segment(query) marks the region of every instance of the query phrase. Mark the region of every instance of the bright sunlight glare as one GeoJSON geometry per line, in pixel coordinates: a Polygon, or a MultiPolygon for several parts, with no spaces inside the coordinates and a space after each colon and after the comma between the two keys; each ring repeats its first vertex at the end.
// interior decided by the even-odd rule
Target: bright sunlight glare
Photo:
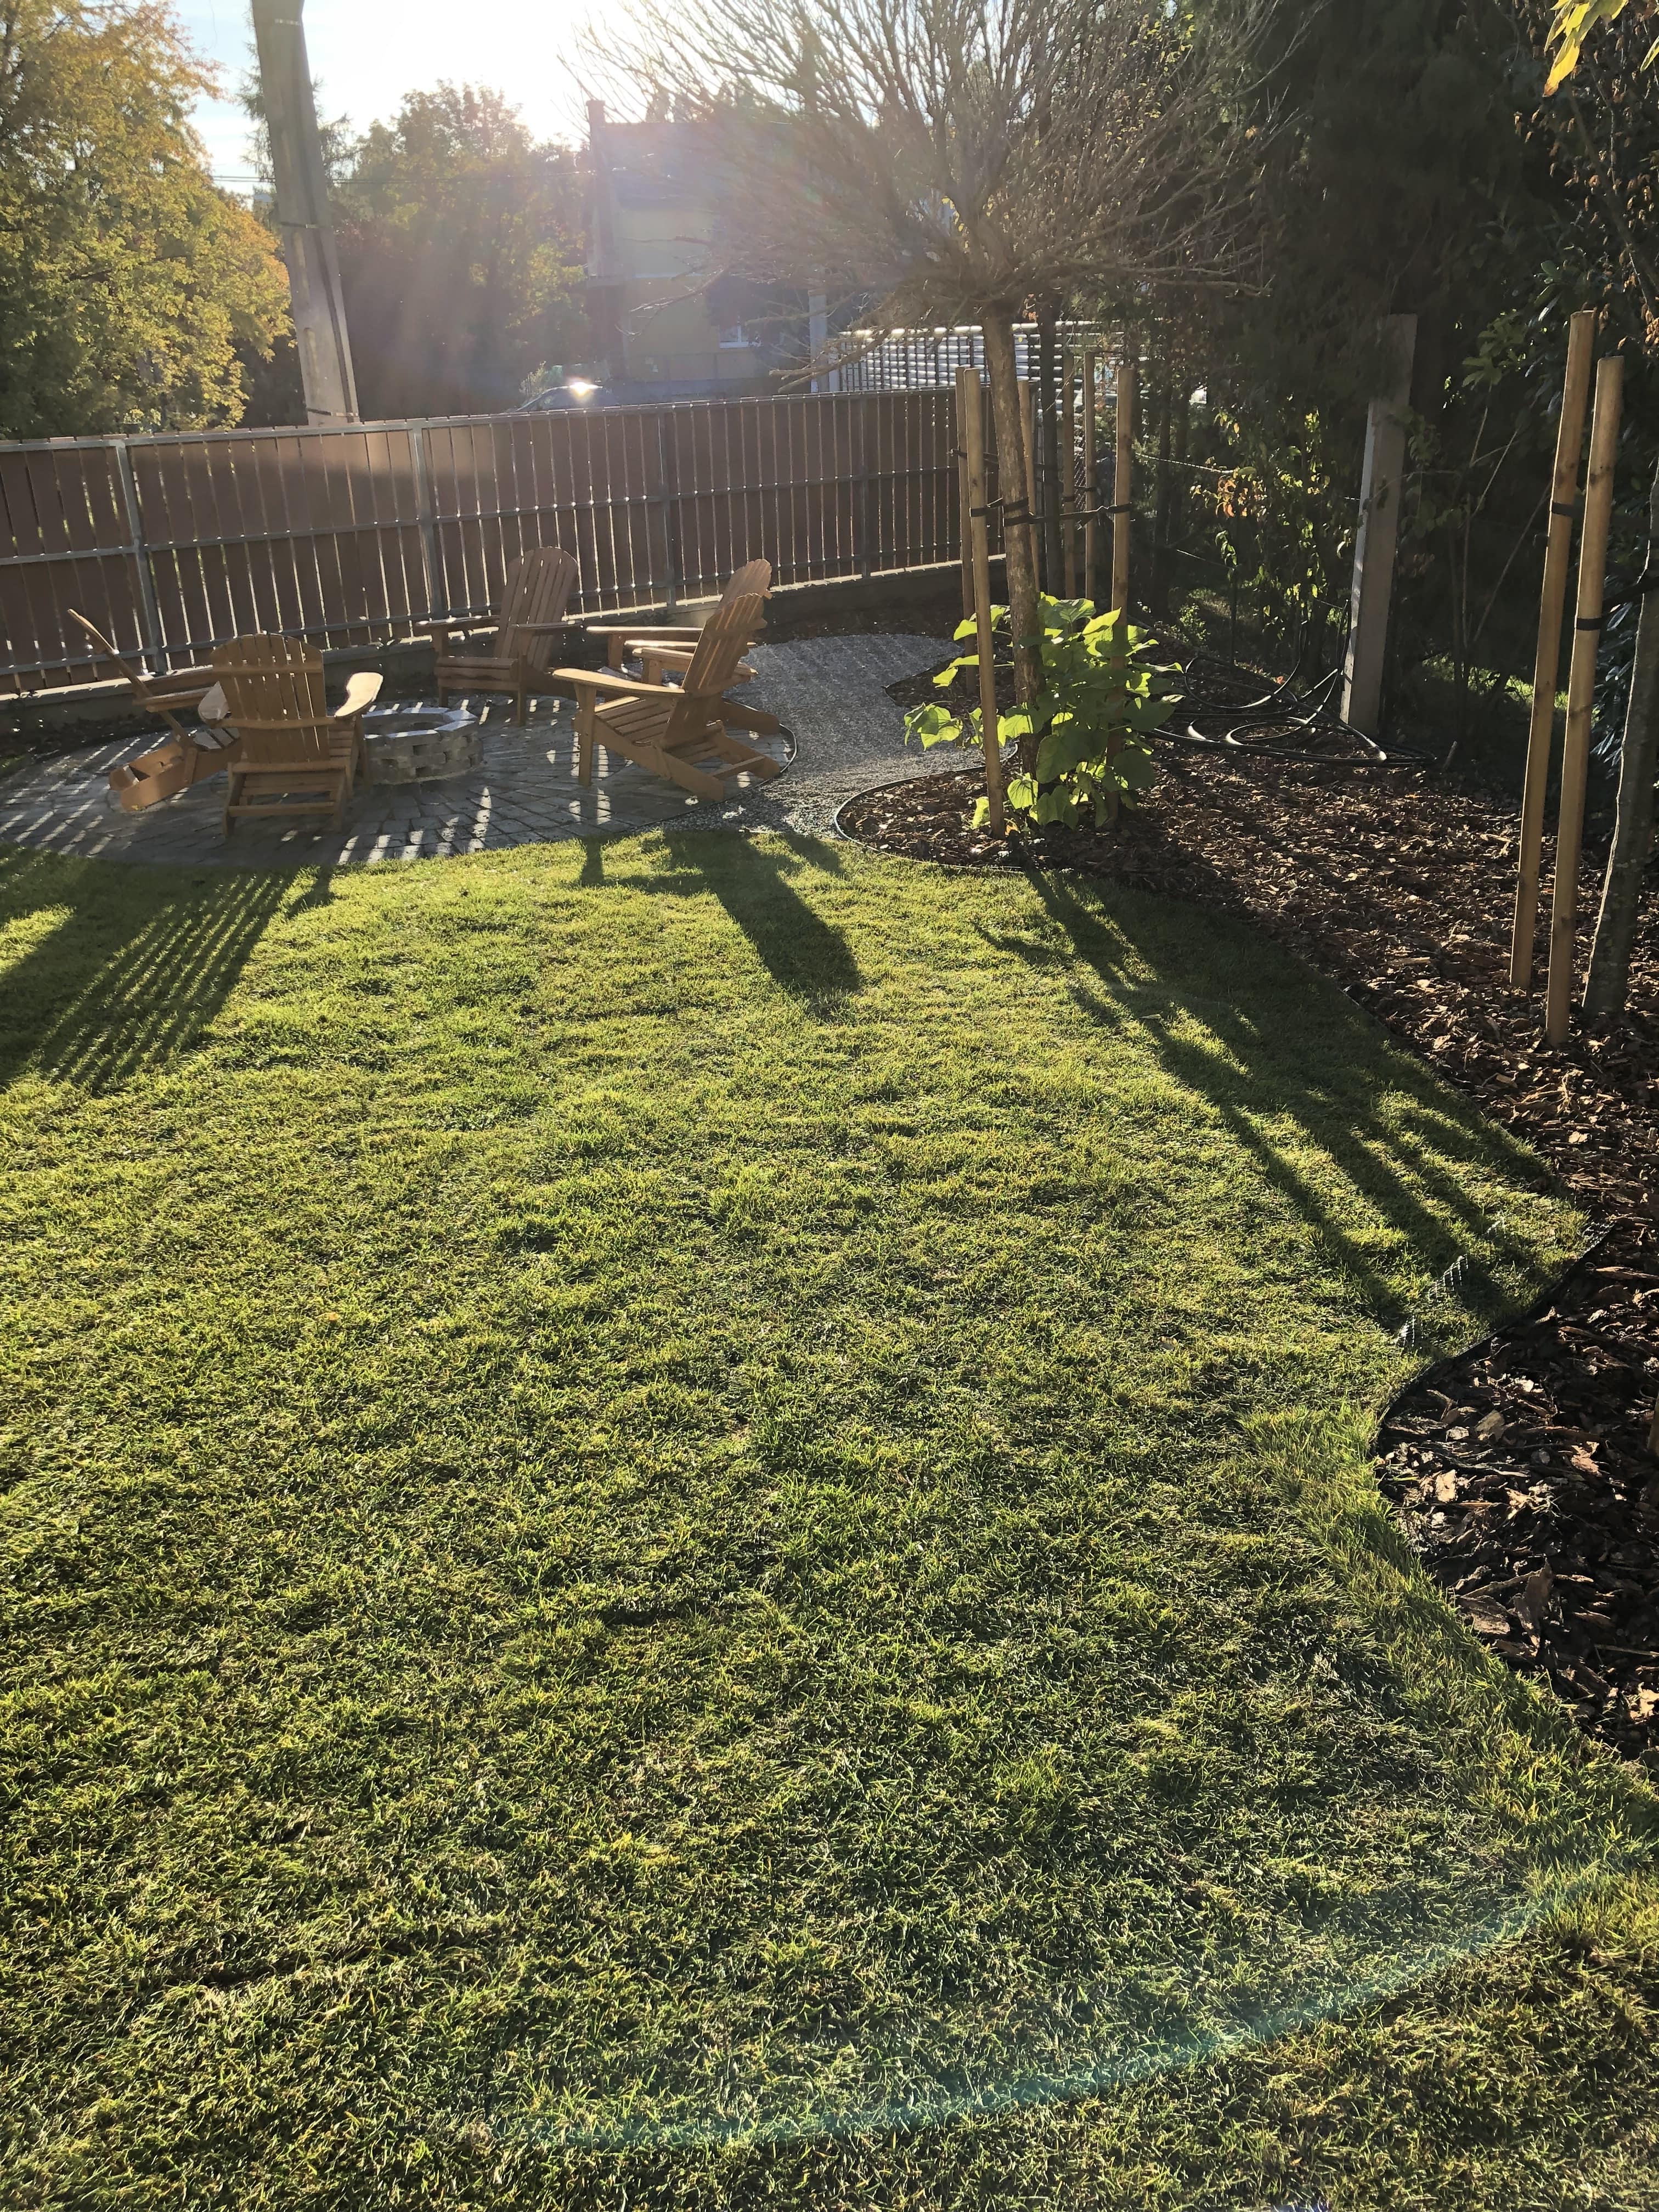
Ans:
{"type": "MultiPolygon", "coordinates": [[[[471,82],[505,92],[538,136],[575,142],[586,127],[576,37],[590,10],[586,0],[545,0],[532,9],[520,0],[471,0],[462,15],[447,0],[306,0],[304,18],[310,61],[319,86],[319,112],[327,118],[344,114],[357,129],[394,114],[405,92],[433,87],[443,80],[471,82]]],[[[216,176],[235,191],[251,181],[247,119],[234,102],[235,89],[252,60],[253,40],[247,0],[178,0],[177,12],[195,49],[220,70],[225,97],[202,103],[196,116],[216,176]]]]}

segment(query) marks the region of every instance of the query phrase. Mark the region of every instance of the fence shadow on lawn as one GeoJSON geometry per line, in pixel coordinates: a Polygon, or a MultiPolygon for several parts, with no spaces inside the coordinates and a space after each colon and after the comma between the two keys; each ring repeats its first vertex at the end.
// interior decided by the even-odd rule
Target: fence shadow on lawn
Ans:
{"type": "MultiPolygon", "coordinates": [[[[187,1050],[224,1004],[269,921],[295,890],[292,875],[129,868],[20,852],[0,854],[0,930],[40,914],[65,910],[10,966],[0,969],[0,1088],[31,1072],[102,1092],[187,1050]]],[[[314,903],[321,886],[312,886],[305,901],[314,903]]]]}

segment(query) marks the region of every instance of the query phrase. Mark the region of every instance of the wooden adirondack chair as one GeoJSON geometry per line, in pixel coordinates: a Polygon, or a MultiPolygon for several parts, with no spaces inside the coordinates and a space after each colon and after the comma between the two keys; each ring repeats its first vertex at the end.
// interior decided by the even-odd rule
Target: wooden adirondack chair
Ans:
{"type": "Polygon", "coordinates": [[[214,651],[213,665],[223,701],[223,721],[236,733],[237,750],[231,763],[223,827],[228,836],[239,817],[322,814],[337,822],[352,786],[362,749],[361,715],[380,690],[383,678],[372,671],[350,677],[343,705],[331,714],[326,708],[321,653],[279,635],[240,638],[214,651]]]}
{"type": "Polygon", "coordinates": [[[731,734],[721,713],[722,695],[732,679],[763,614],[763,595],[757,593],[723,601],[703,629],[678,688],[645,682],[611,672],[567,668],[556,672],[577,690],[578,780],[592,783],[593,745],[600,743],[702,798],[724,799],[729,782],[746,772],[769,781],[781,773],[781,763],[731,734]]]}
{"type": "Polygon", "coordinates": [[[516,722],[525,724],[526,697],[536,692],[538,678],[546,676],[555,641],[566,629],[565,610],[580,574],[576,558],[556,545],[528,551],[509,563],[493,650],[488,653],[451,653],[449,634],[462,626],[450,622],[422,624],[434,638],[438,702],[443,707],[451,690],[510,692],[514,696],[516,722]]]}
{"type": "MultiPolygon", "coordinates": [[[[586,635],[606,640],[609,665],[620,672],[628,657],[639,656],[644,681],[659,684],[671,673],[684,674],[703,631],[696,625],[647,627],[587,624],[586,635]]],[[[726,727],[774,736],[783,728],[777,718],[755,705],[722,697],[716,710],[726,727]]],[[[757,560],[743,565],[730,579],[719,604],[721,608],[733,599],[770,593],[772,569],[769,562],[757,560]]],[[[751,682],[757,672],[745,662],[733,670],[733,682],[751,682]]],[[[755,640],[744,640],[744,650],[755,640]]]]}
{"type": "Polygon", "coordinates": [[[226,765],[226,751],[198,744],[197,734],[180,722],[177,716],[196,711],[215,680],[211,670],[192,667],[154,679],[119,653],[88,618],[72,608],[66,612],[90,638],[101,657],[118,665],[143,708],[163,720],[173,734],[171,740],[109,773],[109,784],[125,811],[141,811],[213,774],[226,765]]]}
{"type": "MultiPolygon", "coordinates": [[[[609,622],[583,624],[585,635],[605,641],[609,665],[620,672],[628,657],[642,653],[652,646],[694,649],[702,632],[699,625],[656,625],[609,622]]],[[[772,571],[770,562],[757,559],[740,567],[729,580],[719,603],[722,606],[733,599],[758,593],[764,597],[770,592],[772,571]]]]}

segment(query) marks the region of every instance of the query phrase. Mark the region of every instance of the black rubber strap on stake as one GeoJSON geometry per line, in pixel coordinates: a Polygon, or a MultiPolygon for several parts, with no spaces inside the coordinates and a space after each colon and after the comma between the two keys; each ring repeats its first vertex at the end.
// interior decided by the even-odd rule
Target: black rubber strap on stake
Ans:
{"type": "Polygon", "coordinates": [[[1582,632],[1600,631],[1605,625],[1606,617],[1605,614],[1591,617],[1577,617],[1575,623],[1576,629],[1582,632]]]}
{"type": "Polygon", "coordinates": [[[1552,501],[1549,511],[1553,516],[1571,520],[1578,520],[1583,513],[1583,502],[1578,501],[1569,503],[1552,501]]]}
{"type": "Polygon", "coordinates": [[[1616,611],[1659,590],[1659,569],[1649,568],[1641,573],[1619,597],[1604,602],[1604,616],[1616,611]]]}

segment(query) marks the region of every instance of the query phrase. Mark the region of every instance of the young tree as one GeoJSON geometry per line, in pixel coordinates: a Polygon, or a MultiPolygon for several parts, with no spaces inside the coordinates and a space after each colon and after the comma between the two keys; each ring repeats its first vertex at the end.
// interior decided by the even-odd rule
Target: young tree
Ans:
{"type": "Polygon", "coordinates": [[[287,281],[269,236],[246,209],[215,188],[187,117],[192,101],[216,80],[191,53],[167,5],[91,4],[91,0],[0,0],[0,436],[25,437],[236,422],[246,392],[237,349],[267,356],[286,319],[287,281]]]}
{"type": "Polygon", "coordinates": [[[344,290],[362,416],[485,411],[517,404],[526,380],[544,362],[581,350],[580,191],[573,157],[562,147],[536,143],[501,94],[447,84],[407,95],[394,122],[374,125],[356,148],[337,185],[336,210],[344,290]]]}
{"type": "MultiPolygon", "coordinates": [[[[721,252],[729,267],[762,281],[878,300],[878,315],[897,325],[976,323],[982,327],[1006,497],[1015,517],[1024,477],[1013,325],[1031,302],[1066,301],[1081,290],[1123,299],[1237,281],[1256,153],[1217,87],[1238,72],[1271,0],[1234,0],[1224,24],[1194,25],[1187,9],[1148,0],[714,0],[690,9],[674,0],[646,0],[614,61],[633,83],[703,107],[715,123],[726,182],[721,252]]],[[[1035,688],[1038,589],[1029,528],[1006,531],[1007,577],[1023,696],[1035,688]]]]}
{"type": "MultiPolygon", "coordinates": [[[[1659,770],[1659,593],[1649,593],[1642,600],[1620,761],[1615,825],[1586,980],[1584,1009],[1593,1016],[1623,1012],[1628,995],[1629,972],[1654,822],[1656,772],[1659,770]]],[[[1659,474],[1655,474],[1648,517],[1650,548],[1659,551],[1659,474]]]]}
{"type": "MultiPolygon", "coordinates": [[[[1631,8],[1644,17],[1651,18],[1656,12],[1651,0],[1557,0],[1551,27],[1553,64],[1547,91],[1553,93],[1576,70],[1585,41],[1599,24],[1616,22],[1631,8]]],[[[1651,66],[1659,55],[1657,41],[1646,56],[1645,66],[1651,66]]]]}

